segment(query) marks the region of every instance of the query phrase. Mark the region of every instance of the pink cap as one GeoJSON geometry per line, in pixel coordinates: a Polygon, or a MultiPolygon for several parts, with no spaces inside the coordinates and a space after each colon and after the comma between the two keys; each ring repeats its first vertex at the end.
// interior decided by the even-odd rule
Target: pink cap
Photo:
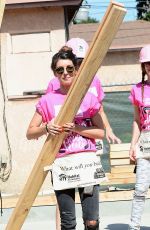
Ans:
{"type": "Polygon", "coordinates": [[[84,39],[77,38],[73,38],[69,40],[68,40],[66,44],[66,46],[70,47],[71,49],[72,47],[73,52],[77,57],[78,58],[85,58],[85,56],[87,52],[89,47],[87,43],[84,39]]]}
{"type": "Polygon", "coordinates": [[[146,62],[150,62],[150,45],[147,45],[143,47],[140,52],[139,57],[139,62],[142,63],[146,62]]]}

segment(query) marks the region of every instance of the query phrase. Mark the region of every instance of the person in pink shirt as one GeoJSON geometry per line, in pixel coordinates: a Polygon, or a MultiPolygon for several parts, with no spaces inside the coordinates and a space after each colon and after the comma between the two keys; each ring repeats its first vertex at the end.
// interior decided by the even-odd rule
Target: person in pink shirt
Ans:
{"type": "MultiPolygon", "coordinates": [[[[78,111],[73,121],[66,123],[61,126],[55,124],[55,118],[64,102],[68,91],[77,73],[77,58],[70,49],[67,50],[62,48],[60,51],[53,56],[51,67],[55,75],[58,79],[60,83],[60,87],[57,89],[41,97],[36,106],[36,110],[30,123],[26,135],[28,139],[36,139],[43,135],[49,134],[53,136],[58,135],[63,132],[66,132],[66,136],[55,159],[52,172],[53,176],[53,184],[60,212],[61,222],[61,230],[76,230],[75,200],[75,187],[71,187],[71,183],[75,181],[78,185],[80,179],[80,175],[85,173],[82,169],[84,164],[84,159],[100,159],[96,154],[96,150],[95,139],[100,139],[104,138],[104,132],[103,123],[99,114],[99,112],[101,105],[96,97],[92,93],[88,92],[84,98],[78,111]],[[59,166],[59,170],[63,170],[63,167],[68,168],[75,165],[78,160],[81,168],[78,169],[78,173],[68,178],[69,182],[68,187],[64,189],[65,183],[67,179],[66,174],[58,175],[59,179],[59,183],[55,183],[57,182],[56,174],[59,166]],[[67,165],[62,167],[62,162],[67,165]],[[61,190],[56,188],[62,186],[61,190]],[[71,165],[67,163],[69,161],[71,165]],[[57,170],[55,170],[56,166],[57,170]]],[[[95,164],[98,171],[94,172],[94,177],[92,180],[93,189],[91,194],[86,193],[84,179],[78,188],[80,196],[83,214],[83,219],[86,230],[94,229],[99,230],[99,183],[96,179],[105,172],[100,172],[99,164],[95,164]]],[[[91,175],[89,173],[84,175],[86,181],[88,181],[91,175]]],[[[96,167],[94,163],[92,167],[96,167]]]]}
{"type": "MultiPolygon", "coordinates": [[[[102,103],[105,96],[101,83],[97,75],[96,75],[93,80],[89,89],[88,92],[90,92],[95,96],[96,96],[98,100],[101,105],[100,111],[99,112],[101,116],[106,132],[106,138],[109,143],[121,143],[121,141],[114,133],[111,127],[106,114],[104,111],[103,105],[102,103]]],[[[84,59],[89,48],[88,44],[87,43],[84,39],[78,38],[73,38],[69,40],[68,40],[65,45],[68,47],[72,48],[73,52],[77,57],[77,69],[79,69],[79,68],[82,63],[83,59],[84,59]]],[[[57,77],[54,76],[51,81],[50,81],[46,90],[46,94],[50,92],[54,91],[60,88],[60,83],[57,77]]],[[[58,230],[60,229],[59,210],[57,204],[56,206],[56,230],[58,230]]],[[[103,150],[103,144],[102,140],[96,140],[96,142],[97,150],[101,153],[103,150]]]]}
{"type": "MultiPolygon", "coordinates": [[[[102,118],[103,122],[106,132],[106,138],[109,144],[110,143],[121,143],[121,141],[114,133],[111,127],[106,114],[104,111],[104,109],[102,103],[103,100],[105,95],[100,81],[98,76],[96,75],[94,78],[88,91],[95,95],[98,99],[101,104],[100,114],[102,118]]],[[[66,44],[65,45],[71,48],[72,48],[73,52],[77,57],[77,67],[79,68],[82,62],[85,57],[89,47],[87,43],[84,39],[78,38],[73,38],[69,40],[68,40],[66,44]]],[[[57,77],[54,76],[51,81],[50,81],[46,90],[46,93],[52,92],[54,90],[59,89],[60,85],[60,84],[57,77]]]]}
{"type": "Polygon", "coordinates": [[[129,152],[131,160],[136,162],[137,166],[136,167],[136,182],[134,196],[132,204],[131,218],[131,222],[129,226],[129,230],[139,230],[140,226],[141,218],[144,207],[145,200],[150,184],[150,44],[142,48],[140,52],[139,59],[140,64],[141,62],[142,77],[142,81],[135,85],[132,89],[129,98],[134,108],[134,113],[133,130],[130,150],[129,152]]]}

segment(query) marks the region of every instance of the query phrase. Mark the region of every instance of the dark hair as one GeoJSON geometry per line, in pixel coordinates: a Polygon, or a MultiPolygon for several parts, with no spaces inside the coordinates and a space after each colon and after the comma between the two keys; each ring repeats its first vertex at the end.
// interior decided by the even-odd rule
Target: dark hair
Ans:
{"type": "Polygon", "coordinates": [[[54,73],[56,68],[57,63],[60,59],[64,59],[63,60],[67,59],[71,60],[73,64],[75,67],[76,69],[77,65],[77,59],[76,55],[73,54],[72,49],[66,46],[65,46],[61,48],[59,52],[54,55],[52,59],[51,68],[53,71],[54,73]]]}
{"type": "Polygon", "coordinates": [[[146,73],[145,68],[145,64],[143,63],[141,63],[142,77],[142,83],[141,81],[142,85],[142,92],[141,90],[142,96],[142,101],[143,103],[144,95],[144,91],[145,77],[146,73]]]}
{"type": "Polygon", "coordinates": [[[78,69],[81,65],[84,59],[85,58],[77,58],[77,67],[78,69]]]}
{"type": "Polygon", "coordinates": [[[62,47],[59,51],[59,52],[64,51],[72,51],[73,52],[72,48],[65,45],[65,46],[62,47]]]}

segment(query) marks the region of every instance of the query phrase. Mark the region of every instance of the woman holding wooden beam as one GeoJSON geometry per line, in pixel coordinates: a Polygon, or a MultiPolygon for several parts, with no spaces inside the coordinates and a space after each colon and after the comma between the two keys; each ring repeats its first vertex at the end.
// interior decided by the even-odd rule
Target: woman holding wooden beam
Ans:
{"type": "MultiPolygon", "coordinates": [[[[102,105],[102,102],[105,96],[102,88],[101,83],[98,77],[96,76],[95,76],[88,91],[90,92],[97,97],[98,101],[101,103],[101,107],[99,112],[101,116],[106,132],[106,138],[109,143],[121,143],[121,140],[114,134],[109,122],[107,116],[104,111],[104,109],[102,105]]],[[[81,64],[84,59],[89,48],[89,47],[86,41],[83,39],[76,37],[78,38],[73,38],[67,41],[66,46],[70,47],[77,58],[77,69],[79,69],[81,64]]],[[[58,78],[54,76],[50,82],[49,83],[46,92],[47,93],[51,92],[60,88],[60,84],[58,78]]],[[[60,221],[58,205],[56,205],[56,230],[60,230],[60,221]]],[[[102,140],[98,140],[97,138],[96,142],[96,146],[97,150],[100,154],[103,153],[103,144],[102,140]]]]}
{"type": "MultiPolygon", "coordinates": [[[[115,135],[109,122],[106,114],[103,107],[102,102],[104,98],[104,94],[101,83],[97,75],[94,78],[88,91],[95,95],[97,97],[101,104],[100,114],[102,118],[103,122],[106,132],[106,138],[109,144],[110,143],[121,143],[121,140],[115,135]]],[[[86,41],[83,39],[76,37],[77,38],[73,38],[67,41],[65,45],[71,48],[72,48],[73,53],[76,55],[77,59],[77,68],[79,69],[81,64],[84,59],[89,48],[89,47],[86,41]]],[[[46,90],[46,93],[52,92],[54,90],[59,89],[60,85],[58,78],[55,77],[50,81],[46,90]]]]}
{"type": "Polygon", "coordinates": [[[65,47],[53,56],[51,66],[55,76],[59,79],[60,85],[59,89],[45,95],[40,99],[36,107],[36,111],[30,123],[27,133],[27,138],[30,139],[38,138],[45,134],[58,135],[62,132],[66,132],[66,137],[56,157],[56,159],[53,165],[52,173],[53,179],[53,184],[60,211],[61,223],[61,229],[64,230],[68,229],[72,230],[76,230],[75,201],[75,188],[77,187],[79,191],[83,213],[83,219],[86,230],[94,229],[99,230],[99,183],[105,179],[105,175],[101,165],[99,156],[96,155],[95,139],[100,139],[104,138],[104,130],[102,121],[99,112],[101,105],[95,96],[90,93],[87,93],[73,122],[69,122],[61,125],[56,125],[55,122],[51,122],[57,115],[65,99],[69,89],[76,75],[77,67],[77,58],[69,48],[67,51],[65,47]],[[92,185],[93,185],[93,189],[89,194],[86,190],[86,187],[92,185]]]}

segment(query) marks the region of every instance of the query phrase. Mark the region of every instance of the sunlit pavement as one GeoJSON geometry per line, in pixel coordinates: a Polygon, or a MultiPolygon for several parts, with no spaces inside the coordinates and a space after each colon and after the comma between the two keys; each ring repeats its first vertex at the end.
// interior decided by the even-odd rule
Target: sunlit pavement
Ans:
{"type": "MultiPolygon", "coordinates": [[[[100,230],[127,230],[128,228],[128,224],[130,220],[131,202],[132,201],[116,201],[114,202],[104,202],[100,203],[100,217],[101,221],[100,226],[100,230]]],[[[38,207],[33,207],[30,212],[21,230],[55,230],[55,206],[42,206],[38,207]]],[[[142,217],[141,230],[150,230],[150,199],[147,199],[145,205],[145,209],[142,217]]],[[[12,209],[3,209],[3,215],[0,219],[0,230],[5,230],[6,225],[12,212],[12,209]]],[[[82,230],[84,229],[81,216],[82,216],[80,204],[76,204],[77,222],[77,230],[82,230]]]]}

